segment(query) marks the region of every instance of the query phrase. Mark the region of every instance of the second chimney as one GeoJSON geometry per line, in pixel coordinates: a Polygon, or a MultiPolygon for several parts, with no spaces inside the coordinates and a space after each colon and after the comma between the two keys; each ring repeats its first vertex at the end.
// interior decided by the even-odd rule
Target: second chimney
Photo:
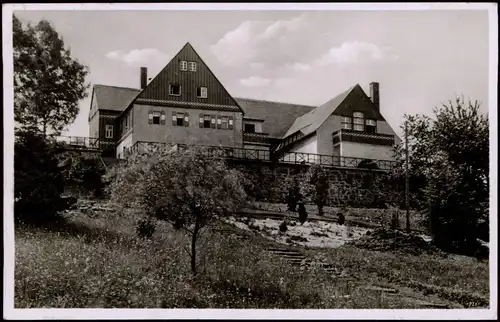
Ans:
{"type": "Polygon", "coordinates": [[[141,67],[140,70],[140,86],[141,90],[145,88],[147,85],[147,68],[145,67],[141,67]]]}
{"type": "Polygon", "coordinates": [[[379,83],[377,82],[374,82],[370,83],[370,98],[377,110],[380,110],[379,88],[379,83]]]}

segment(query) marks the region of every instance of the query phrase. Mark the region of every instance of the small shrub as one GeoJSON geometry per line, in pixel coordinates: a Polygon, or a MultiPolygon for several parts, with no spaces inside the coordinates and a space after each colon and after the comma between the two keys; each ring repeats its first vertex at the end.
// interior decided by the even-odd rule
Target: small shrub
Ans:
{"type": "Polygon", "coordinates": [[[154,222],[150,219],[142,219],[137,222],[136,231],[137,235],[141,238],[151,238],[156,230],[156,226],[154,222]]]}

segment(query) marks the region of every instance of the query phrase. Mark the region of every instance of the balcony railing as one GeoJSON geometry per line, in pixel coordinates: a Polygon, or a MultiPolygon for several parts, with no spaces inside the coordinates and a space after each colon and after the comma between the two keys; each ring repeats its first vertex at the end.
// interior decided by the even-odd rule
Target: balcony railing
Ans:
{"type": "Polygon", "coordinates": [[[243,133],[243,141],[246,142],[250,142],[261,143],[270,144],[270,139],[268,134],[266,133],[243,133]]]}
{"type": "Polygon", "coordinates": [[[348,142],[369,144],[387,146],[394,146],[395,142],[395,138],[394,135],[383,134],[375,133],[369,133],[352,130],[344,129],[333,132],[333,144],[341,142],[348,142]]]}

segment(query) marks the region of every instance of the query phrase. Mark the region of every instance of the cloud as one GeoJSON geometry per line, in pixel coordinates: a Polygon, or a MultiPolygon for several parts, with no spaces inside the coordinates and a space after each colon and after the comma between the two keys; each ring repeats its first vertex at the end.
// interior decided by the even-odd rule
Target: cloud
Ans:
{"type": "Polygon", "coordinates": [[[136,66],[148,64],[154,64],[161,63],[165,64],[168,63],[168,56],[162,52],[157,49],[151,48],[147,48],[145,49],[135,49],[125,52],[121,50],[117,50],[109,52],[106,55],[107,58],[113,60],[120,61],[132,66],[136,66]]]}
{"type": "Polygon", "coordinates": [[[256,63],[250,63],[250,67],[255,70],[261,70],[265,68],[265,65],[262,63],[254,62],[256,63]]]}
{"type": "Polygon", "coordinates": [[[311,70],[311,65],[302,63],[295,63],[291,64],[287,64],[287,68],[293,71],[299,72],[303,71],[307,71],[311,70]]]}
{"type": "Polygon", "coordinates": [[[269,21],[251,20],[245,21],[236,28],[226,33],[218,42],[211,46],[211,50],[221,63],[231,67],[242,65],[248,65],[254,63],[272,67],[281,66],[286,63],[297,61],[302,55],[297,48],[304,48],[303,44],[304,38],[307,34],[308,25],[305,13],[287,20],[269,21]]]}
{"type": "Polygon", "coordinates": [[[272,80],[267,78],[263,78],[258,76],[252,76],[244,79],[240,79],[240,83],[244,86],[246,87],[253,88],[262,87],[270,85],[272,82],[272,80]]]}
{"type": "Polygon", "coordinates": [[[381,48],[371,43],[355,41],[345,42],[340,46],[331,48],[328,52],[315,62],[317,65],[324,66],[334,63],[342,65],[371,62],[394,61],[398,59],[399,57],[391,53],[391,48],[387,47],[381,48]]]}
{"type": "Polygon", "coordinates": [[[337,47],[333,47],[324,55],[316,61],[316,64],[323,66],[333,63],[344,65],[360,63],[387,61],[396,61],[399,57],[391,53],[391,48],[387,47],[381,48],[371,43],[356,41],[351,41],[349,42],[345,42],[341,45],[337,47]]]}

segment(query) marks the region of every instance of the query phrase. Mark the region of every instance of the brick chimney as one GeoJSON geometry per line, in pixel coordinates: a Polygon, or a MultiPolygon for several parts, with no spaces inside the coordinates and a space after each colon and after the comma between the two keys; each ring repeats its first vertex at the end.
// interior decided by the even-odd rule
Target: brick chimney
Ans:
{"type": "Polygon", "coordinates": [[[374,104],[377,110],[380,110],[379,88],[379,83],[377,82],[374,82],[370,83],[370,98],[371,100],[374,104]]]}
{"type": "Polygon", "coordinates": [[[140,88],[143,89],[147,86],[147,68],[145,67],[141,67],[140,70],[140,88]]]}

